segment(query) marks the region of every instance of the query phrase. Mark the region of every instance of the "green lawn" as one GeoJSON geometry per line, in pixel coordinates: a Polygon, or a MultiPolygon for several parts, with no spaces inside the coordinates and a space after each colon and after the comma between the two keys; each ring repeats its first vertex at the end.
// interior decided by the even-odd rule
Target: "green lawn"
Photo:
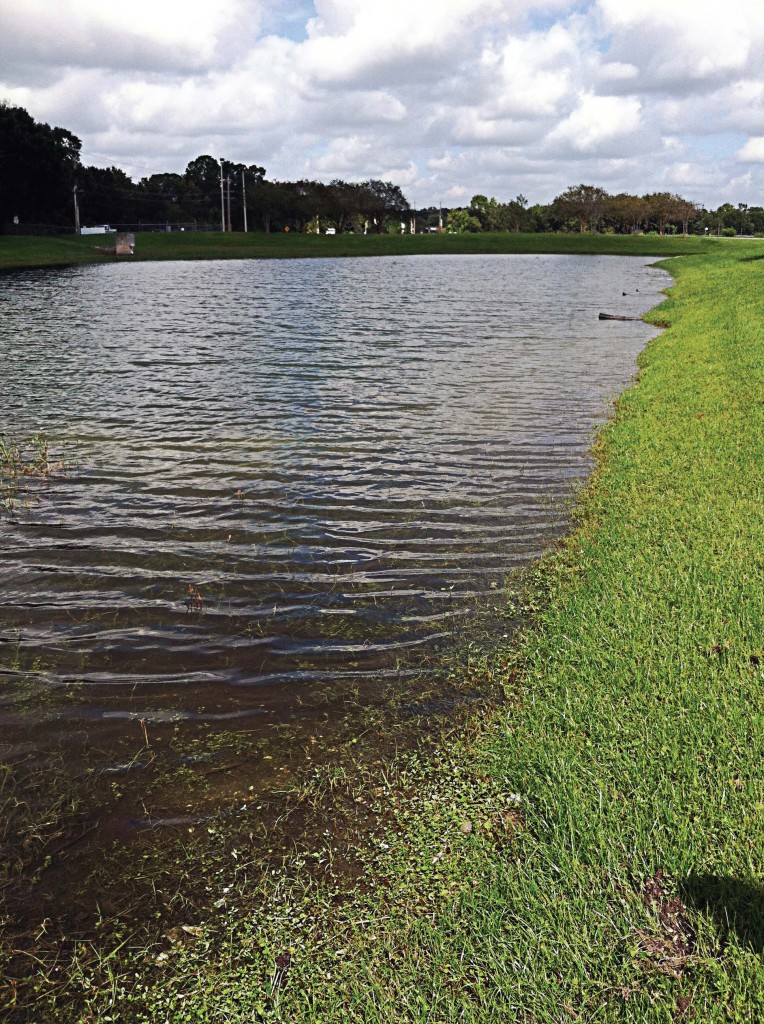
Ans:
{"type": "MultiPolygon", "coordinates": [[[[137,233],[134,258],[120,256],[121,260],[157,260],[270,258],[475,253],[605,253],[629,255],[675,255],[714,250],[729,241],[696,237],[528,234],[508,234],[321,236],[279,233],[156,233],[137,233]]],[[[113,236],[72,236],[50,238],[0,236],[0,270],[110,262],[117,258],[96,254],[95,247],[109,244],[113,236]]]]}
{"type": "Polygon", "coordinates": [[[639,381],[619,400],[615,417],[596,443],[597,470],[581,502],[577,527],[565,545],[531,574],[520,597],[510,589],[502,599],[523,604],[534,620],[518,642],[500,639],[468,654],[467,671],[503,685],[508,699],[497,709],[474,714],[435,748],[334,775],[307,773],[296,800],[326,816],[325,839],[287,854],[282,868],[264,870],[249,862],[244,844],[210,873],[208,904],[188,906],[188,927],[148,950],[80,945],[68,967],[69,988],[47,1004],[42,980],[36,1020],[184,1022],[492,1022],[760,1022],[764,1017],[764,368],[764,244],[702,242],[706,252],[669,264],[677,284],[652,317],[671,324],[642,355],[639,381]],[[334,839],[334,816],[358,823],[352,844],[334,839]]]}

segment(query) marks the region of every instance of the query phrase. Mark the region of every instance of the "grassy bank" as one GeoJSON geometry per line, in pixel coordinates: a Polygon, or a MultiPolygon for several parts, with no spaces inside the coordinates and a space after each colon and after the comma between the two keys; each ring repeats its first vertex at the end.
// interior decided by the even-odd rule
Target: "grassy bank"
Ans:
{"type": "MultiPolygon", "coordinates": [[[[627,255],[678,255],[715,250],[729,241],[696,237],[527,234],[404,235],[324,236],[278,233],[160,233],[137,233],[135,256],[119,258],[129,261],[270,258],[475,253],[595,253],[627,255]]],[[[113,262],[117,258],[99,255],[94,248],[108,244],[107,236],[72,236],[48,238],[0,236],[0,270],[113,262]]]]}
{"type": "Polygon", "coordinates": [[[206,885],[204,899],[178,901],[177,921],[156,944],[141,949],[112,922],[103,924],[104,940],[70,944],[38,972],[36,1004],[22,1020],[171,1022],[334,1021],[606,1022],[757,1021],[764,1019],[764,500],[764,337],[764,246],[707,243],[715,248],[670,265],[677,284],[654,317],[671,325],[643,355],[639,382],[619,400],[616,416],[597,443],[598,467],[570,540],[505,601],[520,603],[535,620],[518,643],[499,639],[469,653],[461,670],[504,688],[507,700],[497,709],[465,717],[430,751],[344,764],[305,772],[291,799],[295,813],[314,816],[311,844],[293,848],[279,868],[253,861],[247,838],[258,830],[257,816],[243,811],[236,846],[230,843],[230,822],[187,835],[184,856],[206,885]]]}

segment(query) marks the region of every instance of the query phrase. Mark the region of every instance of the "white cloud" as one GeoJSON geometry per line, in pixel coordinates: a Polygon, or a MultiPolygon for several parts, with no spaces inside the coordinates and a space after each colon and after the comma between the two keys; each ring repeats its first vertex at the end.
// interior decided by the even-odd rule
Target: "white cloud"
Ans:
{"type": "Polygon", "coordinates": [[[578,57],[578,45],[573,33],[555,25],[548,33],[534,32],[525,37],[511,37],[505,40],[499,50],[491,49],[485,51],[482,58],[484,67],[494,72],[494,84],[493,103],[497,111],[507,116],[518,117],[549,117],[554,115],[570,93],[574,70],[578,57]]]}
{"type": "Polygon", "coordinates": [[[325,180],[352,177],[356,168],[360,165],[368,168],[367,176],[384,180],[392,180],[401,186],[411,184],[416,180],[418,172],[415,164],[395,163],[395,155],[385,150],[376,148],[370,140],[357,137],[348,137],[333,141],[325,152],[319,157],[305,166],[304,171],[308,177],[318,176],[325,180]]]}
{"type": "Polygon", "coordinates": [[[554,145],[565,142],[574,150],[586,154],[617,141],[620,146],[622,138],[638,131],[641,126],[641,102],[634,97],[600,96],[588,93],[581,96],[577,107],[550,133],[549,142],[554,145]]]}
{"type": "Polygon", "coordinates": [[[636,64],[617,61],[606,61],[601,68],[599,78],[600,82],[607,84],[626,83],[631,87],[638,86],[639,69],[636,64]]]}
{"type": "MultiPolygon", "coordinates": [[[[88,21],[98,22],[106,29],[127,36],[145,37],[170,48],[180,44],[208,57],[211,55],[211,45],[222,27],[229,26],[232,20],[239,12],[239,5],[233,0],[217,0],[213,3],[188,4],[188,0],[134,0],[112,0],[108,3],[95,3],[90,0],[57,0],[57,6],[62,7],[75,22],[88,21]]],[[[25,6],[31,4],[50,8],[43,0],[25,0],[25,6]]],[[[257,7],[249,7],[249,17],[257,14],[257,7]]]]}
{"type": "Polygon", "coordinates": [[[476,118],[463,110],[456,118],[453,129],[453,139],[456,143],[471,146],[479,146],[485,144],[504,146],[515,146],[534,141],[537,131],[534,125],[528,122],[516,122],[509,119],[488,119],[476,118]]]}
{"type": "Polygon", "coordinates": [[[0,97],[25,106],[34,117],[69,128],[82,138],[85,162],[118,164],[137,177],[158,170],[180,170],[201,151],[265,165],[271,178],[390,176],[424,203],[482,192],[506,199],[521,191],[533,201],[547,201],[571,184],[586,180],[620,192],[686,187],[710,206],[725,200],[759,202],[764,183],[764,2],[755,0],[587,0],[440,0],[216,0],[203,5],[179,0],[0,0],[0,97]]]}
{"type": "Polygon", "coordinates": [[[383,3],[371,3],[366,0],[316,0],[317,17],[308,24],[308,39],[302,48],[301,65],[306,73],[321,83],[339,83],[376,82],[379,75],[394,75],[397,82],[410,80],[419,81],[434,73],[442,76],[445,66],[458,59],[461,50],[472,43],[471,27],[501,20],[508,5],[500,0],[449,0],[447,12],[439,0],[387,0],[383,3]]]}
{"type": "Polygon", "coordinates": [[[748,139],[744,146],[736,153],[737,160],[756,163],[764,163],[764,136],[756,136],[748,139]]]}
{"type": "Polygon", "coordinates": [[[257,19],[259,5],[238,0],[217,0],[213,3],[188,4],[185,0],[110,0],[106,3],[95,0],[56,0],[55,7],[47,0],[25,0],[22,4],[9,0],[0,0],[0,60],[7,73],[21,75],[25,66],[39,66],[64,75],[69,68],[98,67],[125,71],[130,69],[168,74],[181,70],[202,69],[217,58],[217,44],[246,8],[249,25],[257,19]]]}
{"type": "Polygon", "coordinates": [[[764,7],[759,0],[734,0],[721,4],[715,0],[597,0],[604,27],[612,37],[611,56],[639,68],[641,89],[667,89],[685,93],[711,87],[726,80],[730,74],[742,74],[756,66],[764,31],[764,7]]]}

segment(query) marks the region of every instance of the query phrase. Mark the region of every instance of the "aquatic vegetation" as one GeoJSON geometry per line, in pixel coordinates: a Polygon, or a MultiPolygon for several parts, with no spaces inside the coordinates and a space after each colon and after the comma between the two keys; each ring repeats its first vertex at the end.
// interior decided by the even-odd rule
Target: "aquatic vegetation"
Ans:
{"type": "Polygon", "coordinates": [[[20,495],[28,489],[27,484],[32,479],[45,479],[64,466],[61,462],[51,463],[48,442],[44,434],[37,434],[27,441],[18,441],[8,435],[0,435],[0,500],[7,511],[12,511],[20,495]]]}

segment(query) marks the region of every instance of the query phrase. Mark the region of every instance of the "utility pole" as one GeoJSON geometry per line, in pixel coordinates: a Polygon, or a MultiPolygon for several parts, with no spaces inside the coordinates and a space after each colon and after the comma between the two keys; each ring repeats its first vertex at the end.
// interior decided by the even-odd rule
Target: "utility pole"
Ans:
{"type": "Polygon", "coordinates": [[[247,221],[246,191],[245,184],[245,172],[243,168],[241,173],[242,179],[242,191],[243,213],[243,219],[244,231],[246,234],[248,230],[247,221]]]}
{"type": "Polygon", "coordinates": [[[78,186],[75,184],[73,188],[74,216],[74,222],[75,232],[78,236],[81,231],[80,220],[80,216],[77,192],[78,194],[78,186]]]}
{"type": "Polygon", "coordinates": [[[223,170],[223,160],[220,158],[220,180],[221,202],[221,231],[225,233],[226,227],[225,212],[224,193],[223,170]]]}
{"type": "Polygon", "coordinates": [[[226,178],[227,204],[227,231],[232,232],[231,215],[231,198],[230,189],[231,181],[229,175],[226,178]]]}

